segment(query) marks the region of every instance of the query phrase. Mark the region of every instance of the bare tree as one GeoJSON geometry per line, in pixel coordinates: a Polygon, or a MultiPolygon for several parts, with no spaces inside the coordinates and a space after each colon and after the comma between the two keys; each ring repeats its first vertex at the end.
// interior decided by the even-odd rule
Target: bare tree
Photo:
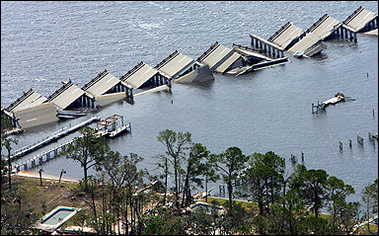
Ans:
{"type": "Polygon", "coordinates": [[[192,144],[191,138],[191,134],[188,132],[183,133],[182,131],[177,133],[171,130],[167,129],[158,133],[160,134],[157,137],[158,141],[162,143],[166,148],[166,153],[171,159],[173,163],[175,183],[174,189],[175,199],[175,204],[176,208],[179,208],[179,191],[180,193],[179,186],[179,174],[181,170],[181,160],[185,157],[186,153],[185,151],[189,148],[188,145],[192,144]]]}

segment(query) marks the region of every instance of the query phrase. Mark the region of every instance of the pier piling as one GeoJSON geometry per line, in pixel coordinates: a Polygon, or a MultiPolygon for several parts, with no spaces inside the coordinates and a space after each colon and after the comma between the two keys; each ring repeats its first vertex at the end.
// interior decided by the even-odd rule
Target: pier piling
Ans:
{"type": "Polygon", "coordinates": [[[357,135],[357,143],[361,146],[363,147],[363,140],[364,140],[361,136],[357,135]]]}

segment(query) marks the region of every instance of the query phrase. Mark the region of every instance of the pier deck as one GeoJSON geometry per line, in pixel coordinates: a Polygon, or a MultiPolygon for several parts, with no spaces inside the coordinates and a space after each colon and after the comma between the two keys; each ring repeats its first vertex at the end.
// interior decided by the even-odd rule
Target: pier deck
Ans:
{"type": "Polygon", "coordinates": [[[61,131],[57,133],[54,133],[47,137],[39,141],[38,142],[22,148],[14,152],[14,153],[11,157],[13,160],[25,155],[42,147],[50,143],[75,131],[95,121],[99,121],[101,117],[95,116],[94,116],[89,119],[76,125],[69,128],[61,131]]]}

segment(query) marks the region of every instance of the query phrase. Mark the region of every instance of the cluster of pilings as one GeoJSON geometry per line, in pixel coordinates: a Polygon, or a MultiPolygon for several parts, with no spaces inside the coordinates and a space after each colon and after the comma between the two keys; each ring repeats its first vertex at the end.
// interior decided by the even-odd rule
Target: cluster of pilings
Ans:
{"type": "MultiPolygon", "coordinates": [[[[369,132],[368,135],[368,139],[373,145],[375,149],[375,141],[378,142],[378,135],[374,135],[369,132]]],[[[364,138],[359,135],[358,134],[356,138],[358,146],[362,148],[364,147],[364,138]]],[[[343,149],[343,144],[340,140],[339,143],[339,149],[342,153],[343,149]]],[[[352,144],[353,142],[350,138],[349,141],[349,148],[351,149],[353,148],[352,144]]]]}

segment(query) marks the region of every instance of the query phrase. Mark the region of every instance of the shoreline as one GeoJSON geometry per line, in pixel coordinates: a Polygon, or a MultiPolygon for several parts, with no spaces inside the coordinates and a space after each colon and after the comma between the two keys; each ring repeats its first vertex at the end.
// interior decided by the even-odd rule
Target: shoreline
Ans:
{"type": "MultiPolygon", "coordinates": [[[[12,174],[13,178],[14,177],[20,176],[18,177],[36,178],[39,179],[39,173],[34,171],[28,170],[23,170],[25,171],[21,171],[15,174],[12,174]]],[[[48,174],[42,173],[42,179],[45,180],[52,180],[57,181],[59,180],[59,176],[52,175],[48,174]]],[[[61,180],[61,182],[68,182],[75,183],[79,183],[79,180],[75,179],[62,177],[61,180]]]]}

